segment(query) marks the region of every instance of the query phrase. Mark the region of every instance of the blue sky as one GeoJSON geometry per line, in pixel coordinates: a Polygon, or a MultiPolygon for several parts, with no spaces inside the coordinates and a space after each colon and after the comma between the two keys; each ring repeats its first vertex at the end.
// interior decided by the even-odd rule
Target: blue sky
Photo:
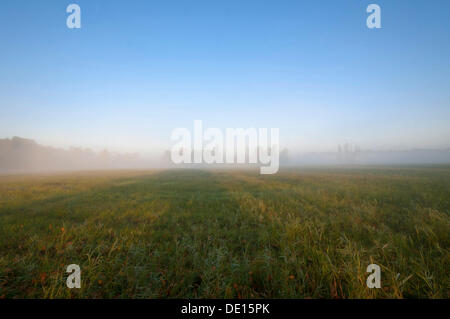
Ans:
{"type": "Polygon", "coordinates": [[[281,145],[297,151],[336,151],[337,145],[347,142],[367,149],[450,148],[450,2],[445,0],[383,1],[334,0],[330,1],[105,1],[101,0],[77,1],[2,1],[0,10],[0,138],[16,136],[32,138],[43,144],[63,147],[78,146],[145,153],[171,147],[170,134],[175,127],[191,128],[195,119],[202,119],[205,127],[280,127],[281,145]],[[71,2],[80,5],[82,13],[82,28],[77,30],[66,28],[66,8],[71,2]],[[366,8],[371,2],[381,6],[382,29],[371,30],[366,27],[366,8]]]}

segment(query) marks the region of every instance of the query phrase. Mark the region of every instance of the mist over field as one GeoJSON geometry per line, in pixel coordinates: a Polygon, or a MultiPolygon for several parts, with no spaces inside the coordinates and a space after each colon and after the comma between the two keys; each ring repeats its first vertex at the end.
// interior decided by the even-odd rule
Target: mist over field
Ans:
{"type": "Polygon", "coordinates": [[[5,173],[20,173],[46,171],[108,169],[131,168],[150,167],[150,163],[142,161],[137,154],[120,154],[108,152],[107,150],[96,152],[86,148],[74,148],[66,149],[43,146],[30,139],[25,139],[17,137],[10,139],[0,139],[0,172],[5,173]]]}
{"type": "MultiPolygon", "coordinates": [[[[177,167],[170,160],[170,151],[143,156],[138,153],[117,153],[106,150],[96,152],[88,148],[59,148],[41,145],[34,140],[17,137],[9,139],[0,139],[0,173],[18,173],[87,170],[118,169],[144,169],[177,167]]],[[[280,153],[280,163],[282,167],[309,165],[391,165],[414,164],[441,164],[450,163],[450,149],[418,149],[398,151],[379,151],[365,150],[345,144],[337,146],[337,152],[318,152],[312,153],[292,152],[285,147],[280,153]]],[[[236,165],[224,164],[207,165],[191,164],[177,165],[184,168],[211,167],[215,168],[230,167],[236,167],[236,165]]],[[[245,164],[240,167],[252,166],[253,165],[245,164]]]]}

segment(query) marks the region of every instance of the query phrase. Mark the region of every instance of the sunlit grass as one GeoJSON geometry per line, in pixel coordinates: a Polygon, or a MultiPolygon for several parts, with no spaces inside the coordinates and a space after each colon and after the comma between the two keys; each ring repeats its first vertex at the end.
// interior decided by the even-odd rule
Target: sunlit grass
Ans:
{"type": "Polygon", "coordinates": [[[450,283],[450,217],[450,168],[446,166],[428,167],[367,168],[363,169],[295,169],[283,171],[276,175],[264,176],[252,171],[218,171],[180,170],[153,172],[117,172],[62,174],[50,176],[0,176],[0,297],[61,298],[163,298],[167,297],[214,298],[448,298],[450,283]],[[373,262],[382,267],[382,289],[366,288],[366,267],[373,262]],[[82,274],[82,289],[67,289],[65,268],[70,264],[80,264],[82,274]]]}

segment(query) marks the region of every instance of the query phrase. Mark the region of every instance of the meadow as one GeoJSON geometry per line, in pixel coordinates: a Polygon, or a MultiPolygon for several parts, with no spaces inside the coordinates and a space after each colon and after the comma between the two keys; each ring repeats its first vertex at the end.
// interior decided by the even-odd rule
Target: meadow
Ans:
{"type": "Polygon", "coordinates": [[[45,175],[0,176],[0,298],[450,298],[450,166],[298,168],[285,169],[274,175],[259,175],[256,170],[182,170],[86,172],[45,175]],[[77,263],[81,268],[82,289],[68,289],[66,285],[66,266],[77,263]],[[366,267],[371,263],[380,264],[382,289],[369,289],[366,285],[366,267]]]}

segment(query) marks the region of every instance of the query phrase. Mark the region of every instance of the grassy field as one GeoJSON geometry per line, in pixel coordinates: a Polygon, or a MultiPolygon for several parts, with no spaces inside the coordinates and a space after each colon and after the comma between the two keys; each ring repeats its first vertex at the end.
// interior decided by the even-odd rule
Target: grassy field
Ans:
{"type": "Polygon", "coordinates": [[[55,298],[390,298],[450,298],[450,166],[429,167],[296,169],[282,171],[275,175],[260,175],[255,171],[176,170],[145,172],[99,172],[68,174],[0,177],[0,298],[55,298]],[[366,267],[373,262],[382,267],[382,289],[369,289],[366,285],[366,267]],[[66,286],[66,267],[70,264],[80,264],[83,288],[69,290],[66,286]]]}

